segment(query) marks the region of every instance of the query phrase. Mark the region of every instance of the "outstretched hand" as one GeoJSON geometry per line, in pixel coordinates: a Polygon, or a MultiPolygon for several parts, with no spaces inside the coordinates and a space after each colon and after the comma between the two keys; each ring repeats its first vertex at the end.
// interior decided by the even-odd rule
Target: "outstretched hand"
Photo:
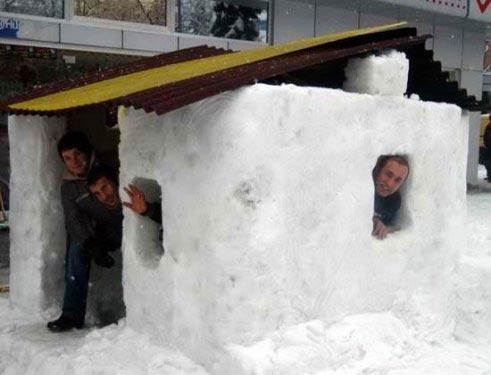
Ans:
{"type": "Polygon", "coordinates": [[[373,219],[373,228],[372,235],[381,240],[385,239],[387,235],[389,232],[389,230],[385,224],[379,218],[375,217],[373,219]]]}
{"type": "Polygon", "coordinates": [[[146,202],[144,194],[135,185],[129,184],[128,187],[124,187],[125,192],[126,192],[130,199],[130,202],[122,202],[122,204],[130,209],[136,213],[140,214],[144,214],[148,211],[149,207],[147,202],[146,202]]]}

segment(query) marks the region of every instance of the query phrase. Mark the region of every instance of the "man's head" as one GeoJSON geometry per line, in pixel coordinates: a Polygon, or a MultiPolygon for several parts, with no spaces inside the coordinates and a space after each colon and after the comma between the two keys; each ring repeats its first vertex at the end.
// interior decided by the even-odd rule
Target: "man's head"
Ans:
{"type": "Polygon", "coordinates": [[[68,132],[58,141],[58,152],[68,171],[74,175],[80,177],[84,177],[87,173],[89,169],[91,156],[92,156],[93,148],[90,142],[85,134],[81,132],[68,132]]]}
{"type": "Polygon", "coordinates": [[[382,197],[386,197],[397,192],[406,179],[409,173],[409,164],[406,158],[400,155],[383,155],[378,158],[377,163],[373,171],[373,175],[376,194],[382,197]]]}
{"type": "Polygon", "coordinates": [[[97,200],[110,209],[115,209],[120,206],[121,202],[118,189],[118,181],[115,172],[110,168],[103,166],[96,166],[90,170],[86,180],[89,190],[97,200]]]}

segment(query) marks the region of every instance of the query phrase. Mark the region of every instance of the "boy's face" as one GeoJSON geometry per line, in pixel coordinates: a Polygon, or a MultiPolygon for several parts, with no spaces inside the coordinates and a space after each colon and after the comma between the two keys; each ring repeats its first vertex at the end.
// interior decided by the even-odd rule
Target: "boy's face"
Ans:
{"type": "Polygon", "coordinates": [[[80,177],[84,177],[88,173],[89,167],[89,161],[87,155],[76,148],[65,150],[61,152],[62,159],[65,165],[69,172],[70,172],[76,176],[80,177]]]}
{"type": "Polygon", "coordinates": [[[375,179],[375,188],[376,192],[379,196],[384,197],[388,196],[396,192],[404,182],[408,174],[408,168],[404,165],[400,164],[395,160],[389,160],[380,171],[378,175],[375,179]]]}
{"type": "Polygon", "coordinates": [[[90,192],[94,195],[97,200],[110,209],[116,209],[121,203],[117,185],[110,179],[104,176],[102,176],[93,184],[89,186],[90,192]]]}

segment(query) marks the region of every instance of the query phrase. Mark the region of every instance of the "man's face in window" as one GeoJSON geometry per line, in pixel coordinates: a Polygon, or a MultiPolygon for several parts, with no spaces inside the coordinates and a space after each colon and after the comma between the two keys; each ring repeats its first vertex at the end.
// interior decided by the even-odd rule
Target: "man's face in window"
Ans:
{"type": "Polygon", "coordinates": [[[398,190],[405,180],[408,174],[408,168],[404,165],[395,160],[389,160],[380,171],[375,180],[375,189],[377,194],[382,197],[386,197],[394,193],[398,190]]]}

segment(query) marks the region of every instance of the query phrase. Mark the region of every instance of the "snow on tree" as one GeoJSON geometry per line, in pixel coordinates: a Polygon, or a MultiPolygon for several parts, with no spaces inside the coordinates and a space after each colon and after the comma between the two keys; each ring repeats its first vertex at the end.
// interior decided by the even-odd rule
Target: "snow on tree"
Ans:
{"type": "Polygon", "coordinates": [[[214,8],[215,16],[215,20],[209,32],[214,36],[236,39],[255,41],[259,39],[259,32],[258,25],[260,10],[244,6],[230,5],[223,1],[218,1],[214,8]]]}
{"type": "Polygon", "coordinates": [[[178,31],[188,33],[202,35],[210,35],[210,26],[213,20],[213,7],[215,2],[211,0],[180,0],[178,3],[177,15],[178,19],[178,31]]]}

